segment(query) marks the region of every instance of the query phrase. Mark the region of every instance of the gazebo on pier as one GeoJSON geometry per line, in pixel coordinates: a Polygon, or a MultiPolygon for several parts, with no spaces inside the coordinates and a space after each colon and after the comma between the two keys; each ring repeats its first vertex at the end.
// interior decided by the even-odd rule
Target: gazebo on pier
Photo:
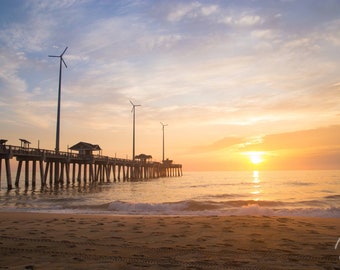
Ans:
{"type": "Polygon", "coordinates": [[[71,150],[78,151],[79,155],[84,156],[92,156],[94,151],[99,151],[99,153],[101,153],[100,151],[102,150],[99,145],[95,144],[92,144],[84,142],[80,142],[76,144],[69,148],[71,150]]]}
{"type": "Polygon", "coordinates": [[[140,154],[136,156],[135,155],[135,159],[139,160],[144,163],[145,163],[149,160],[153,158],[151,157],[153,156],[144,154],[140,154]]]}
{"type": "Polygon", "coordinates": [[[21,147],[24,148],[29,148],[29,145],[32,143],[25,139],[20,139],[22,138],[19,139],[21,143],[21,147]]]}
{"type": "Polygon", "coordinates": [[[165,160],[163,160],[163,164],[168,165],[168,166],[172,164],[173,164],[173,160],[169,160],[168,158],[165,160]]]}

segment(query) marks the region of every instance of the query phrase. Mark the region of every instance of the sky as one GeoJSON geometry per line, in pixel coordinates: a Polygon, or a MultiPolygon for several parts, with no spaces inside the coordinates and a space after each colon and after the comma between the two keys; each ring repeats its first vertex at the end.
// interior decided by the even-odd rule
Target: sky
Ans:
{"type": "Polygon", "coordinates": [[[167,124],[164,129],[165,143],[165,157],[183,165],[183,170],[245,170],[254,169],[277,170],[300,169],[340,169],[340,0],[228,0],[195,1],[185,0],[160,1],[150,0],[131,1],[87,0],[1,0],[0,23],[0,138],[8,140],[8,145],[20,145],[19,137],[31,142],[30,147],[38,147],[51,150],[55,148],[59,60],[47,55],[59,55],[68,47],[63,58],[68,67],[62,69],[60,150],[64,151],[80,141],[99,144],[103,155],[124,158],[132,158],[132,107],[129,101],[142,106],[136,108],[136,154],[142,153],[152,155],[154,161],[162,161],[162,123],[167,124]]]}

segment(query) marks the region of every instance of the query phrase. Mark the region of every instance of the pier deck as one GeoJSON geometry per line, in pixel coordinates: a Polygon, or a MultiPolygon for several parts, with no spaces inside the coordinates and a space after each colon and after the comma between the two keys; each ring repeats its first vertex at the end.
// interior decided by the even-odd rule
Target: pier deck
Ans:
{"type": "Polygon", "coordinates": [[[76,153],[56,151],[43,149],[1,144],[0,147],[0,186],[1,184],[2,167],[3,159],[5,164],[7,184],[7,189],[13,189],[10,160],[15,157],[18,162],[15,180],[15,187],[19,186],[22,164],[25,168],[25,187],[29,186],[31,180],[32,188],[36,186],[37,165],[39,165],[40,183],[41,187],[51,186],[56,186],[78,182],[95,182],[128,181],[142,179],[148,179],[162,177],[175,177],[182,176],[182,165],[169,162],[159,162],[140,160],[135,160],[116,158],[99,155],[85,155],[76,153]]]}

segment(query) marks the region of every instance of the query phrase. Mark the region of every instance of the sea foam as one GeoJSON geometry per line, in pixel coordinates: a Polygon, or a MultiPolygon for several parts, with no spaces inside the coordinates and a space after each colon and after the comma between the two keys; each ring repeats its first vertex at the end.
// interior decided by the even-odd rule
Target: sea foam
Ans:
{"type": "Polygon", "coordinates": [[[221,203],[211,202],[208,201],[204,202],[189,200],[190,201],[185,201],[166,203],[132,203],[120,201],[114,201],[107,205],[107,209],[110,213],[120,215],[118,214],[129,215],[206,215],[229,216],[233,215],[240,216],[295,216],[318,217],[340,218],[340,208],[332,207],[323,209],[317,208],[281,208],[266,206],[254,203],[241,206],[227,206],[226,202],[221,203]]]}

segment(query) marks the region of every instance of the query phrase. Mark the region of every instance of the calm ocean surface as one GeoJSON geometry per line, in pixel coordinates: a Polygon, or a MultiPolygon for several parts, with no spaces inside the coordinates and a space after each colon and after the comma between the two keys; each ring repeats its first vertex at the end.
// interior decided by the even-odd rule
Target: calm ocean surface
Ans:
{"type": "Polygon", "coordinates": [[[0,211],[24,211],[70,213],[103,213],[115,215],[261,215],[329,217],[340,217],[340,171],[336,171],[275,171],[221,172],[185,172],[182,177],[152,179],[152,180],[133,182],[115,182],[92,186],[72,186],[41,192],[39,188],[35,190],[21,188],[7,191],[5,179],[2,178],[0,197],[0,211]]]}

